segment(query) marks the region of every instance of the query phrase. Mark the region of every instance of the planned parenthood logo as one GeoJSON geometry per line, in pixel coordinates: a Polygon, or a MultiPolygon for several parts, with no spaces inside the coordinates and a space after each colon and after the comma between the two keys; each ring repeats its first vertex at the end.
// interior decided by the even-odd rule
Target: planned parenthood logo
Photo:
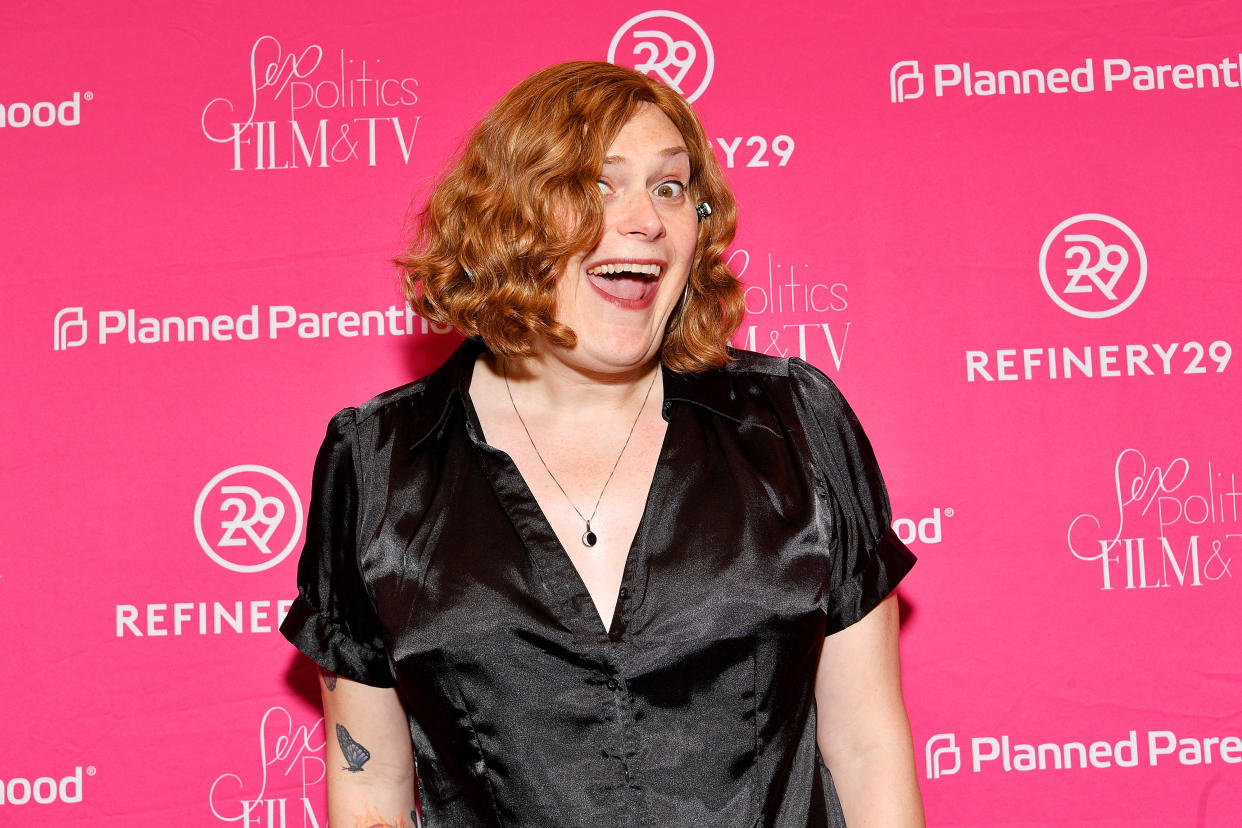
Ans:
{"type": "Polygon", "coordinates": [[[961,752],[956,743],[955,733],[942,733],[932,736],[927,742],[925,748],[925,766],[928,779],[933,779],[958,773],[961,769],[961,752]]]}
{"type": "Polygon", "coordinates": [[[1149,768],[1196,767],[1215,774],[1221,765],[1242,765],[1242,738],[1235,733],[1190,736],[1169,730],[1132,728],[1100,738],[1100,732],[1083,739],[1084,733],[1067,741],[1025,741],[1021,735],[1004,733],[971,736],[959,748],[955,733],[940,733],[930,737],[925,747],[926,775],[929,780],[961,773],[965,774],[1085,771],[1149,768]]]}
{"type": "Polygon", "coordinates": [[[1119,313],[1135,302],[1143,287],[1147,274],[1147,259],[1143,246],[1134,232],[1121,221],[1103,214],[1087,213],[1074,216],[1058,224],[1045,239],[1039,257],[1040,276],[1046,292],[1057,305],[1069,313],[1084,318],[1105,318],[1119,313]]]}
{"type": "Polygon", "coordinates": [[[890,71],[890,94],[892,103],[899,103],[909,99],[921,98],[924,93],[924,81],[917,60],[896,62],[890,71]]]}
{"type": "Polygon", "coordinates": [[[932,99],[987,99],[1013,96],[1130,93],[1157,94],[1237,88],[1241,57],[1236,53],[1208,57],[1201,53],[1186,56],[1184,62],[1154,65],[1121,57],[1089,57],[1055,66],[1022,64],[998,65],[974,59],[931,64],[924,74],[917,60],[899,60],[890,69],[890,97],[893,104],[921,98],[926,94],[932,99]]]}
{"type": "Polygon", "coordinates": [[[58,351],[83,345],[87,338],[87,324],[83,307],[67,307],[58,311],[54,317],[53,330],[54,350],[58,351]]]}
{"type": "Polygon", "coordinates": [[[300,539],[303,516],[303,509],[296,490],[284,476],[262,465],[244,464],[226,469],[211,479],[202,490],[195,505],[194,522],[196,535],[204,552],[219,565],[234,572],[253,573],[274,567],[287,557],[300,539]]]}
{"type": "Polygon", "coordinates": [[[714,53],[710,40],[701,26],[689,17],[675,11],[651,10],[634,16],[620,27],[610,43],[607,60],[617,65],[629,66],[664,83],[684,96],[689,103],[697,100],[709,85],[714,69],[714,53]]]}

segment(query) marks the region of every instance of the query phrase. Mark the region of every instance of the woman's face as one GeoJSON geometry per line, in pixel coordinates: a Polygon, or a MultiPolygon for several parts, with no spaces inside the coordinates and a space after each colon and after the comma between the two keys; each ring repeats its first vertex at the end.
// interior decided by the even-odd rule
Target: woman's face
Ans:
{"type": "Polygon", "coordinates": [[[697,243],[697,216],[688,189],[690,161],[684,140],[670,119],[654,106],[647,104],[622,128],[608,150],[599,183],[605,207],[603,235],[595,248],[570,260],[557,281],[557,319],[576,331],[577,345],[572,350],[554,349],[556,356],[584,371],[612,374],[645,366],[658,355],[667,322],[683,293],[697,243]]]}

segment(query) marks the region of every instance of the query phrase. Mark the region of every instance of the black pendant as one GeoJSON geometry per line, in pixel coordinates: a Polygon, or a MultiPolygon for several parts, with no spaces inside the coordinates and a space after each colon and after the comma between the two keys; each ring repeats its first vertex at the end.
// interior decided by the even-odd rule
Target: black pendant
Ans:
{"type": "Polygon", "coordinates": [[[587,521],[586,530],[581,539],[582,543],[587,547],[593,547],[597,541],[597,537],[595,533],[590,530],[590,521],[587,521]]]}

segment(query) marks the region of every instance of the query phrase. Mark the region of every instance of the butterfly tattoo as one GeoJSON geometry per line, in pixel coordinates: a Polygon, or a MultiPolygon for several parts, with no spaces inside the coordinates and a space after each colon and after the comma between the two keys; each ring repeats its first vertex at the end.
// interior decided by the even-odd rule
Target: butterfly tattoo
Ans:
{"type": "Polygon", "coordinates": [[[371,757],[370,751],[353,739],[345,727],[338,723],[336,727],[337,738],[342,753],[349,766],[341,769],[353,772],[359,772],[363,770],[363,766],[371,757]]]}
{"type": "Polygon", "coordinates": [[[337,675],[333,672],[320,667],[319,670],[324,684],[327,690],[331,692],[335,690],[337,682],[337,675]]]}

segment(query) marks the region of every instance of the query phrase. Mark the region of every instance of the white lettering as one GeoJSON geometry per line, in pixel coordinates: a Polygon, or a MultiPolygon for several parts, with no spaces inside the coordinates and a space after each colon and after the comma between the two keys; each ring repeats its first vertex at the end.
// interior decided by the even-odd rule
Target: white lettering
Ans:
{"type": "MultiPolygon", "coordinates": [[[[0,779],[0,804],[23,805],[33,799],[36,804],[49,804],[57,801],[70,804],[80,803],[82,799],[83,767],[78,765],[71,774],[58,780],[50,776],[37,777],[33,781],[27,778],[15,777],[5,781],[0,779]]],[[[95,769],[91,767],[88,774],[94,775],[95,769]]]]}
{"type": "Polygon", "coordinates": [[[993,381],[993,377],[987,372],[988,355],[985,351],[971,350],[966,352],[967,366],[967,381],[972,382],[976,379],[976,374],[987,381],[993,381]]]}
{"type": "Polygon", "coordinates": [[[126,326],[126,318],[124,312],[118,311],[101,311],[99,317],[99,344],[105,344],[108,336],[125,330],[126,326]]]}
{"type": "MultiPolygon", "coordinates": [[[[58,124],[62,126],[76,126],[80,124],[82,92],[75,92],[70,98],[58,104],[51,101],[42,101],[31,104],[24,102],[13,102],[6,104],[0,104],[0,128],[23,128],[32,124],[39,128],[48,127],[58,124]]],[[[87,100],[92,96],[87,92],[87,100]]]]}
{"type": "Polygon", "coordinates": [[[730,168],[734,167],[734,154],[740,145],[742,137],[735,138],[732,143],[726,143],[725,139],[717,137],[716,141],[726,155],[726,167],[730,168]]]}
{"type": "Polygon", "coordinates": [[[163,614],[167,607],[166,603],[147,604],[147,622],[146,627],[148,636],[168,636],[168,631],[163,626],[163,614]]]}
{"type": "Polygon", "coordinates": [[[1176,748],[1176,735],[1170,731],[1150,731],[1148,735],[1148,751],[1150,766],[1157,766],[1160,756],[1172,754],[1176,748]]]}
{"type": "Polygon", "coordinates": [[[23,778],[13,778],[6,785],[7,801],[10,804],[19,805],[24,804],[30,800],[31,794],[31,782],[23,778]]]}
{"type": "Polygon", "coordinates": [[[1129,62],[1124,59],[1107,59],[1103,61],[1104,71],[1105,91],[1113,91],[1114,85],[1117,81],[1125,80],[1129,78],[1131,74],[1131,67],[1129,62]]]}
{"type": "MultiPolygon", "coordinates": [[[[1187,552],[1180,566],[1175,558],[1171,545],[1166,537],[1160,537],[1161,544],[1164,554],[1163,562],[1167,562],[1172,568],[1179,585],[1185,585],[1185,577],[1188,571],[1192,578],[1191,586],[1201,586],[1198,547],[1198,535],[1190,535],[1187,552]]],[[[1166,569],[1162,566],[1162,573],[1165,586],[1172,586],[1166,569]]]]}
{"type": "Polygon", "coordinates": [[[1001,757],[1001,748],[999,740],[989,737],[977,737],[972,739],[972,764],[974,772],[980,772],[983,762],[994,761],[1001,757]],[[986,747],[988,752],[983,752],[986,747]]]}
{"type": "Polygon", "coordinates": [[[1001,349],[996,352],[997,361],[996,359],[997,380],[1014,380],[1018,379],[1017,375],[1012,371],[1014,364],[1014,359],[1017,353],[1015,349],[1001,349]]]}
{"type": "Polygon", "coordinates": [[[120,604],[115,607],[116,637],[161,637],[193,634],[204,635],[218,635],[230,632],[245,634],[266,634],[275,631],[288,613],[292,603],[291,599],[268,600],[255,599],[250,601],[216,602],[164,602],[141,605],[120,604]]]}
{"type": "Polygon", "coordinates": [[[116,610],[116,637],[123,637],[126,628],[135,636],[142,636],[142,633],[134,623],[138,617],[138,610],[136,606],[132,605],[117,605],[116,610]]]}
{"type": "Polygon", "coordinates": [[[1200,342],[1173,343],[1167,346],[1156,343],[1149,345],[1144,344],[1007,348],[991,350],[971,349],[964,351],[967,382],[1060,379],[1086,379],[1183,374],[1187,375],[1221,373],[1226,369],[1232,349],[1228,342],[1216,339],[1206,347],[1200,342]],[[1160,371],[1154,371],[1147,359],[1153,352],[1160,359],[1160,371]],[[1210,372],[1204,362],[1208,356],[1217,366],[1210,372]],[[1020,361],[1021,371],[1016,370],[1020,361]]]}

